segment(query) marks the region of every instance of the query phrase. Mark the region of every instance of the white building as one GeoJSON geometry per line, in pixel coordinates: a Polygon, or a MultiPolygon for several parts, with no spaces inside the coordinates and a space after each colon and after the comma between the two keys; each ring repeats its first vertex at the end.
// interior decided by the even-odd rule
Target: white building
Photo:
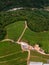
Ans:
{"type": "Polygon", "coordinates": [[[49,65],[49,64],[42,64],[45,65],[49,65]]]}
{"type": "Polygon", "coordinates": [[[49,65],[49,64],[43,64],[43,62],[30,62],[29,65],[49,65]]]}
{"type": "Polygon", "coordinates": [[[20,42],[22,50],[26,50],[27,52],[28,48],[28,44],[24,42],[20,42]]]}
{"type": "Polygon", "coordinates": [[[41,62],[30,62],[29,65],[43,65],[43,63],[41,62]]]}

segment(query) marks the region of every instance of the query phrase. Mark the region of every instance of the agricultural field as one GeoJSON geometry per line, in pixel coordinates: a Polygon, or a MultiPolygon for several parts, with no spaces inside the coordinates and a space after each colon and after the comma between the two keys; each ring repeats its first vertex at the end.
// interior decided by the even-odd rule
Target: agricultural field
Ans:
{"type": "Polygon", "coordinates": [[[30,61],[34,61],[39,62],[47,63],[49,59],[49,56],[45,55],[43,55],[39,53],[36,51],[31,51],[30,60],[30,61]]]}
{"type": "MultiPolygon", "coordinates": [[[[39,33],[31,31],[29,28],[27,28],[21,40],[29,43],[28,44],[33,46],[34,44],[39,44],[41,46],[41,48],[43,48],[45,51],[49,51],[49,48],[48,48],[49,47],[49,44],[48,44],[49,41],[48,39],[49,39],[49,31],[46,32],[39,32],[39,33]]],[[[22,34],[22,31],[23,31],[25,25],[24,25],[24,21],[20,21],[10,24],[10,25],[6,26],[7,32],[8,32],[8,35],[9,37],[7,37],[12,39],[13,38],[13,40],[16,40],[18,39],[17,36],[19,37],[21,34],[18,32],[21,31],[22,34]],[[16,38],[10,34],[14,34],[16,36],[16,38]],[[20,30],[20,27],[21,27],[22,30],[20,30]],[[16,31],[16,29],[19,30],[19,31],[16,31]],[[23,29],[22,28],[21,26],[23,26],[23,29]],[[20,23],[18,24],[18,23],[20,23]],[[17,27],[15,28],[15,27],[17,27]],[[9,30],[11,30],[9,31],[9,30]],[[11,32],[11,31],[13,31],[11,32]],[[9,33],[11,33],[9,34],[9,33]],[[19,34],[19,36],[18,35],[19,34]],[[20,24],[21,23],[21,24],[20,24]],[[20,27],[19,27],[20,26],[20,27]],[[15,30],[15,31],[14,30],[15,30]],[[16,31],[16,32],[15,31],[16,31]],[[17,33],[18,33],[18,34],[17,33]],[[17,34],[17,35],[16,35],[17,34]],[[10,35],[11,35],[11,36],[10,35]]],[[[49,56],[45,56],[35,51],[31,51],[30,59],[31,61],[40,61],[46,63],[49,58],[49,56]],[[36,60],[36,57],[38,60],[36,60]],[[41,59],[39,60],[39,59],[41,59]]],[[[16,49],[18,49],[18,46],[16,44],[14,44],[13,43],[11,44],[11,42],[10,43],[9,42],[5,42],[5,45],[7,45],[7,46],[4,47],[4,52],[6,47],[9,48],[9,50],[11,50],[10,52],[8,52],[5,55],[12,52],[13,53],[13,52],[16,52],[17,54],[16,49]],[[8,47],[9,43],[10,45],[14,45],[15,47],[12,48],[12,47],[11,47],[10,46],[8,47]],[[6,43],[8,43],[6,44],[6,43]],[[8,45],[7,45],[8,44],[8,45]],[[17,46],[17,47],[16,46],[17,46]],[[10,48],[9,48],[10,47],[10,48]]],[[[14,59],[13,63],[16,62],[14,59]]],[[[3,54],[4,55],[2,51],[1,56],[3,54]]],[[[23,51],[24,55],[26,55],[23,51]]],[[[4,60],[4,59],[0,60],[1,61],[4,60]]],[[[4,44],[4,42],[2,42],[3,43],[2,45],[4,44]]],[[[10,61],[9,63],[11,63],[10,61]]],[[[8,59],[9,57],[7,58],[8,59]]],[[[18,51],[20,51],[18,50],[18,51]]],[[[19,54],[21,54],[19,53],[19,54]]],[[[15,56],[15,54],[14,55],[15,56]]],[[[18,63],[18,61],[17,62],[18,63]]],[[[8,50],[7,50],[8,51],[8,50]]],[[[6,59],[6,58],[5,59],[6,59]]],[[[11,58],[12,59],[12,58],[11,58]]],[[[8,64],[8,63],[7,63],[8,64]]],[[[21,63],[20,64],[21,64],[21,63]]]]}
{"type": "Polygon", "coordinates": [[[28,44],[32,45],[37,44],[39,44],[40,47],[45,50],[45,52],[49,53],[49,31],[45,32],[37,32],[39,33],[31,31],[29,28],[25,30],[27,31],[25,32],[23,37],[22,38],[23,41],[27,41],[28,43],[28,44]]]}
{"type": "MultiPolygon", "coordinates": [[[[49,52],[49,43],[48,45],[49,39],[49,31],[45,32],[39,32],[39,33],[31,31],[29,28],[27,28],[21,40],[27,42],[28,42],[28,44],[33,46],[35,44],[39,44],[41,47],[42,48],[46,51],[49,52]]],[[[7,64],[8,65],[8,64],[11,65],[12,62],[12,64],[15,63],[14,65],[16,65],[16,61],[17,61],[18,64],[20,62],[18,61],[17,60],[8,61],[8,60],[13,59],[14,57],[14,59],[18,57],[18,60],[20,59],[19,58],[16,54],[20,49],[21,49],[19,45],[9,42],[3,42],[1,43],[0,44],[0,48],[1,46],[0,51],[1,51],[0,56],[3,57],[1,56],[6,55],[14,53],[14,54],[6,57],[0,58],[0,62],[5,61],[7,59],[8,63],[7,61],[7,64]],[[19,47],[18,48],[18,46],[19,46],[19,47]],[[16,52],[16,53],[15,53],[15,52],[16,52]]],[[[17,40],[21,34],[23,30],[25,25],[24,26],[24,21],[19,21],[14,23],[13,23],[7,26],[6,26],[8,37],[9,38],[15,40],[17,40]]],[[[47,59],[49,59],[49,55],[48,57],[40,54],[34,51],[31,51],[31,55],[30,60],[32,61],[41,61],[45,63],[46,62],[47,62],[47,59]],[[37,57],[38,60],[36,60],[37,57]],[[44,57],[45,57],[45,58],[44,59],[44,57]],[[33,60],[33,58],[34,58],[34,59],[33,60]],[[41,60],[39,60],[39,59],[40,59],[41,60]],[[45,59],[46,59],[46,60],[45,60],[45,59]]],[[[1,65],[5,65],[4,64],[6,65],[6,63],[2,62],[4,63],[1,63],[1,65]]],[[[26,57],[28,56],[24,53],[26,52],[23,52],[24,56],[26,55],[26,57]]],[[[18,53],[19,56],[22,50],[18,53]]],[[[25,62],[26,63],[26,61],[25,61],[24,60],[22,64],[25,62]]],[[[26,65],[25,63],[24,65],[26,65]]],[[[22,56],[23,56],[23,55],[22,54],[22,56]]],[[[21,65],[21,62],[20,63],[21,65]]]]}
{"type": "MultiPolygon", "coordinates": [[[[28,52],[22,52],[21,46],[17,44],[8,41],[8,42],[0,42],[0,65],[27,65],[27,57],[28,57],[28,52]]],[[[27,42],[29,45],[32,45],[32,46],[36,44],[38,44],[46,53],[49,54],[49,28],[48,31],[40,31],[40,32],[36,32],[30,29],[28,25],[27,29],[25,31],[21,39],[21,41],[27,42]]],[[[10,17],[7,17],[7,12],[6,12],[6,15],[4,14],[5,15],[5,20],[3,20],[1,19],[1,23],[3,25],[3,22],[7,23],[7,25],[6,24],[4,28],[5,28],[6,31],[7,33],[5,37],[5,39],[12,39],[12,40],[17,41],[19,37],[20,37],[25,27],[25,21],[16,21],[14,20],[14,22],[12,22],[14,18],[14,16],[15,16],[15,19],[18,19],[16,18],[17,15],[15,15],[17,12],[14,12],[14,13],[13,12],[11,13],[11,12],[8,12],[8,16],[10,14],[10,17]],[[10,22],[11,19],[9,19],[11,17],[12,18],[12,21],[10,22]],[[7,20],[9,19],[9,24],[7,20]],[[14,14],[11,16],[12,13],[14,14]],[[8,18],[6,19],[6,17],[8,18]],[[12,17],[13,16],[13,18],[12,17]],[[4,21],[2,22],[2,21],[4,21]],[[13,16],[14,15],[14,16],[13,16]]],[[[18,16],[19,20],[22,20],[25,19],[26,20],[26,23],[31,22],[32,23],[32,21],[34,22],[34,21],[36,21],[36,19],[33,20],[33,17],[36,16],[35,18],[38,18],[40,16],[40,19],[37,19],[37,21],[40,21],[41,18],[41,22],[43,19],[44,18],[43,24],[45,23],[45,20],[47,21],[46,23],[48,22],[49,18],[48,16],[46,17],[46,14],[49,15],[48,13],[49,13],[49,12],[46,12],[47,13],[42,15],[41,13],[41,11],[36,10],[32,12],[31,10],[30,13],[29,13],[29,11],[27,10],[27,13],[26,10],[24,11],[23,9],[22,11],[19,12],[19,11],[18,12],[19,14],[18,14],[19,16],[18,16]],[[37,14],[38,14],[38,17],[37,17],[37,14]],[[28,13],[30,14],[28,15],[28,13]],[[38,13],[40,13],[39,15],[38,13]],[[23,16],[21,17],[21,15],[23,16]],[[27,20],[25,18],[27,18],[27,20]],[[22,12],[24,12],[22,13],[22,12]],[[26,14],[26,16],[25,15],[26,14]],[[31,15],[31,14],[33,14],[31,15]],[[41,14],[41,16],[40,15],[41,14]],[[43,16],[41,17],[41,16],[43,16]],[[42,18],[42,17],[44,17],[42,18]],[[26,13],[25,12],[26,12],[26,13]],[[25,13],[25,14],[24,14],[25,13]],[[43,15],[44,15],[44,16],[43,15]],[[45,16],[45,17],[44,16],[45,16]],[[19,17],[20,17],[20,18],[19,17]]],[[[39,53],[35,51],[30,51],[32,53],[30,54],[30,61],[38,61],[38,62],[40,61],[46,63],[49,58],[49,56],[46,56],[39,53]],[[40,60],[39,60],[40,59],[40,60]]],[[[48,23],[48,26],[49,26],[49,23],[48,23]]],[[[42,12],[43,13],[44,11],[42,12]]],[[[4,16],[3,16],[4,19],[4,16]]],[[[42,29],[42,27],[41,28],[42,29]]],[[[40,27],[39,27],[40,28],[40,27]]]]}
{"type": "Polygon", "coordinates": [[[22,32],[24,28],[24,21],[20,21],[13,23],[5,27],[7,31],[7,38],[12,39],[17,41],[22,32]]]}
{"type": "MultiPolygon", "coordinates": [[[[23,52],[21,48],[21,45],[17,44],[18,43],[6,42],[0,42],[0,65],[20,65],[18,64],[23,65],[27,65],[27,62],[28,52],[23,52]]],[[[10,39],[12,39],[16,41],[17,41],[17,40],[21,34],[24,28],[24,21],[20,21],[13,23],[5,27],[7,31],[7,36],[6,37],[10,39]]]]}
{"type": "Polygon", "coordinates": [[[30,65],[28,64],[30,61],[34,62],[38,62],[49,63],[49,0],[0,0],[0,65],[30,65]]]}
{"type": "Polygon", "coordinates": [[[27,65],[27,57],[28,53],[26,52],[22,52],[21,47],[19,44],[17,44],[9,42],[0,42],[0,65],[20,65],[18,64],[23,65],[27,65]]]}

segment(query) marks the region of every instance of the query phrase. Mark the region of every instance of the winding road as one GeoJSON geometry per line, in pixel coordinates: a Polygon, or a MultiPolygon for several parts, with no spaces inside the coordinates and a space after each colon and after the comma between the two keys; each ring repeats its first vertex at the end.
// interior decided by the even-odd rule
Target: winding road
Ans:
{"type": "MultiPolygon", "coordinates": [[[[13,8],[8,10],[7,12],[12,11],[24,9],[24,7],[20,7],[18,8],[13,8]]],[[[42,10],[49,11],[49,9],[47,8],[43,8],[45,9],[39,9],[42,10]]],[[[31,10],[34,10],[38,8],[36,8],[31,8],[31,10]]]]}
{"type": "Polygon", "coordinates": [[[9,41],[13,42],[11,43],[16,42],[14,40],[10,39],[5,39],[1,41],[0,42],[9,41]]]}

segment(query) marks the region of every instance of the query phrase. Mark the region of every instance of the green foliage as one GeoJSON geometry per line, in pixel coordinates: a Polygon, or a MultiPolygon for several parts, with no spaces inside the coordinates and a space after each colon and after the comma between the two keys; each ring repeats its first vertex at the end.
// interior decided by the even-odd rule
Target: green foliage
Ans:
{"type": "Polygon", "coordinates": [[[5,30],[2,28],[0,28],[0,40],[4,39],[6,34],[6,30],[5,30]]]}
{"type": "Polygon", "coordinates": [[[49,30],[49,13],[45,11],[35,10],[31,13],[33,14],[30,16],[30,20],[26,23],[28,23],[28,26],[31,30],[36,32],[47,31],[49,30]]]}
{"type": "Polygon", "coordinates": [[[3,28],[7,25],[13,23],[17,21],[21,21],[22,19],[22,21],[26,19],[25,18],[26,13],[25,15],[26,10],[16,10],[18,11],[8,12],[0,12],[0,24],[1,24],[3,28]],[[3,25],[3,23],[4,23],[4,24],[3,25]]]}
{"type": "MultiPolygon", "coordinates": [[[[1,29],[2,31],[5,27],[6,26],[12,23],[19,21],[24,20],[24,17],[22,11],[20,12],[21,11],[16,11],[14,12],[0,12],[0,31],[1,32],[1,29]],[[3,23],[4,23],[4,24],[3,25],[3,23]]],[[[3,39],[4,36],[3,36],[5,32],[3,33],[4,32],[1,33],[0,34],[1,36],[0,35],[0,39],[3,39]]]]}
{"type": "Polygon", "coordinates": [[[35,8],[33,7],[38,8],[43,8],[47,6],[49,6],[49,0],[0,0],[0,11],[5,10],[7,10],[11,8],[18,7],[28,7],[28,8],[32,7],[35,8]]]}

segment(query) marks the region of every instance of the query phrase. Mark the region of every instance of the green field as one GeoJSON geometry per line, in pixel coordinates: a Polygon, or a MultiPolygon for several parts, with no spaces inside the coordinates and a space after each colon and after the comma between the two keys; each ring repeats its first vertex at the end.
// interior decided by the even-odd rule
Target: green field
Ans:
{"type": "Polygon", "coordinates": [[[28,28],[25,33],[23,37],[22,38],[23,41],[27,41],[28,43],[28,44],[32,45],[37,44],[39,44],[41,48],[45,50],[45,52],[49,53],[49,31],[45,32],[37,32],[39,33],[35,32],[32,31],[28,28]]]}
{"type": "MultiPolygon", "coordinates": [[[[28,60],[28,56],[30,58],[29,61],[38,62],[48,63],[46,62],[49,61],[49,54],[48,56],[49,52],[49,10],[48,12],[49,8],[49,1],[47,0],[0,0],[0,65],[27,65],[28,60]],[[30,50],[28,49],[29,51],[24,51],[21,49],[21,45],[16,42],[19,41],[17,42],[21,41],[25,42],[34,47],[35,44],[38,44],[41,49],[43,49],[46,54],[44,55],[45,54],[41,54],[34,50],[30,50]],[[26,28],[25,26],[27,25],[28,27],[26,28]],[[15,9],[16,7],[16,11],[14,11],[15,9]],[[21,8],[22,6],[22,10],[21,8]],[[30,53],[28,52],[30,51],[30,53]],[[8,40],[10,41],[7,41],[8,40]]],[[[30,48],[29,45],[28,48],[30,48]]]]}
{"type": "Polygon", "coordinates": [[[31,51],[31,55],[30,59],[31,61],[42,62],[47,63],[49,59],[49,56],[43,55],[35,51],[31,51]]]}
{"type": "Polygon", "coordinates": [[[20,45],[14,43],[8,42],[0,42],[0,65],[20,65],[18,64],[22,65],[26,65],[27,63],[27,54],[29,53],[25,52],[22,52],[21,47],[20,45]]]}
{"type": "Polygon", "coordinates": [[[22,32],[24,28],[24,21],[19,21],[14,23],[13,23],[7,26],[6,26],[8,38],[15,40],[19,40],[18,39],[22,32]]]}
{"type": "MultiPolygon", "coordinates": [[[[0,42],[0,65],[27,65],[27,62],[28,52],[22,52],[21,46],[17,44],[10,42],[0,42]]],[[[20,22],[16,22],[9,25],[5,27],[7,31],[8,38],[15,40],[19,40],[18,39],[22,32],[24,28],[24,21],[18,21],[20,22]]]]}
{"type": "MultiPolygon", "coordinates": [[[[27,65],[27,61],[28,53],[26,52],[22,52],[20,45],[14,43],[8,42],[0,42],[0,65],[27,65]]],[[[45,32],[37,32],[39,33],[31,31],[29,28],[27,28],[21,40],[27,42],[29,42],[27,43],[31,45],[38,44],[39,44],[41,48],[48,52],[49,54],[49,31],[45,32]]],[[[13,23],[5,27],[7,31],[8,38],[15,40],[19,40],[18,39],[21,34],[23,30],[25,25],[24,26],[24,21],[19,21],[14,23],[13,23]]],[[[38,62],[41,61],[45,63],[45,61],[46,63],[49,58],[49,56],[45,56],[40,54],[35,51],[31,51],[31,54],[30,61],[38,61],[38,62]],[[41,60],[39,60],[39,59],[40,59],[41,60]]]]}

